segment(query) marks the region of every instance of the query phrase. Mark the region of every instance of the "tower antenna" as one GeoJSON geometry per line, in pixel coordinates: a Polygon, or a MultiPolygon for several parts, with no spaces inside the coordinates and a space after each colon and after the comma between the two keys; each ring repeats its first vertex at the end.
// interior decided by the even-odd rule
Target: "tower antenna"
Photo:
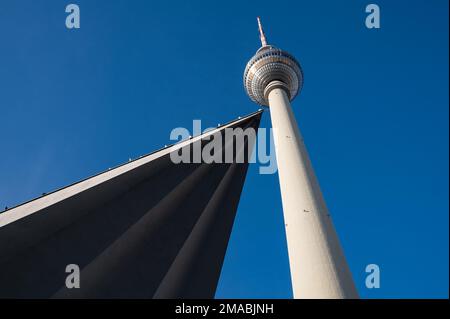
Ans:
{"type": "Polygon", "coordinates": [[[267,42],[263,28],[261,22],[260,17],[257,17],[258,27],[260,35],[260,39],[261,41],[262,47],[267,46],[267,42]]]}

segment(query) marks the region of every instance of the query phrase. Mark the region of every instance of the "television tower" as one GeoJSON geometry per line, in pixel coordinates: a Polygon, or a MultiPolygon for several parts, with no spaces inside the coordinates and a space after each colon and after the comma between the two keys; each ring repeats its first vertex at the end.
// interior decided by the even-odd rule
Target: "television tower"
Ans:
{"type": "Polygon", "coordinates": [[[260,20],[258,16],[259,33],[262,46],[247,64],[243,77],[245,89],[251,100],[261,105],[269,106],[271,116],[285,224],[292,284],[294,298],[358,298],[358,294],[337,235],[325,203],[302,137],[293,114],[290,103],[300,91],[303,83],[303,73],[299,64],[294,57],[285,51],[268,44],[260,20]]]}

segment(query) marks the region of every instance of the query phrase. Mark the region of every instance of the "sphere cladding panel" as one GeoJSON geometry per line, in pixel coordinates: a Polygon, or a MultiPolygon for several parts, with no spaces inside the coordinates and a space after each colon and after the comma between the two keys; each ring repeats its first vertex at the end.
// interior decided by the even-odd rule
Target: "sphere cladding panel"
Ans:
{"type": "Polygon", "coordinates": [[[281,81],[287,85],[290,100],[293,100],[301,89],[303,82],[303,74],[300,65],[293,56],[286,52],[271,46],[260,48],[247,64],[244,74],[244,86],[249,97],[255,102],[261,105],[268,105],[268,102],[264,95],[264,91],[267,85],[271,82],[277,80],[281,81]]]}

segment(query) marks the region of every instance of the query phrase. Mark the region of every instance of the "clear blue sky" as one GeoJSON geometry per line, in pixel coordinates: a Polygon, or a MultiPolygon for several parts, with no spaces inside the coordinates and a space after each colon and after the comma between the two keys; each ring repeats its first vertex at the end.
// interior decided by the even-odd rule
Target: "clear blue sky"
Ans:
{"type": "MultiPolygon", "coordinates": [[[[258,109],[245,94],[242,85],[243,68],[259,46],[255,17],[261,15],[270,42],[294,54],[303,66],[305,79],[304,91],[292,104],[361,296],[367,298],[448,297],[449,158],[448,87],[448,0],[373,1],[381,7],[381,30],[369,30],[364,27],[365,7],[370,1],[237,1],[100,1],[72,0],[81,7],[81,30],[65,29],[65,7],[70,1],[1,0],[0,5],[0,207],[13,205],[63,186],[168,144],[170,131],[177,126],[192,127],[192,119],[201,119],[205,125],[216,125],[258,109]],[[376,262],[381,268],[381,289],[368,291],[364,286],[365,265],[376,262]]],[[[252,165],[249,171],[218,288],[217,297],[292,297],[277,175],[258,175],[258,165],[252,165]]],[[[260,127],[271,127],[268,112],[264,116],[260,127]]]]}

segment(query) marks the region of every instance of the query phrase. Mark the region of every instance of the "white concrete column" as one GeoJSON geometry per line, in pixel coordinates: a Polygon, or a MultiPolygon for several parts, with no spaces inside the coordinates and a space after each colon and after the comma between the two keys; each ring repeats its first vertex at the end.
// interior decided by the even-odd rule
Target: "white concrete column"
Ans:
{"type": "Polygon", "coordinates": [[[294,298],[358,298],[358,294],[352,279],[351,274],[323,198],[301,135],[291,108],[288,96],[281,83],[277,81],[279,83],[272,82],[265,91],[268,97],[272,122],[279,177],[287,240],[290,267],[294,298]]]}

